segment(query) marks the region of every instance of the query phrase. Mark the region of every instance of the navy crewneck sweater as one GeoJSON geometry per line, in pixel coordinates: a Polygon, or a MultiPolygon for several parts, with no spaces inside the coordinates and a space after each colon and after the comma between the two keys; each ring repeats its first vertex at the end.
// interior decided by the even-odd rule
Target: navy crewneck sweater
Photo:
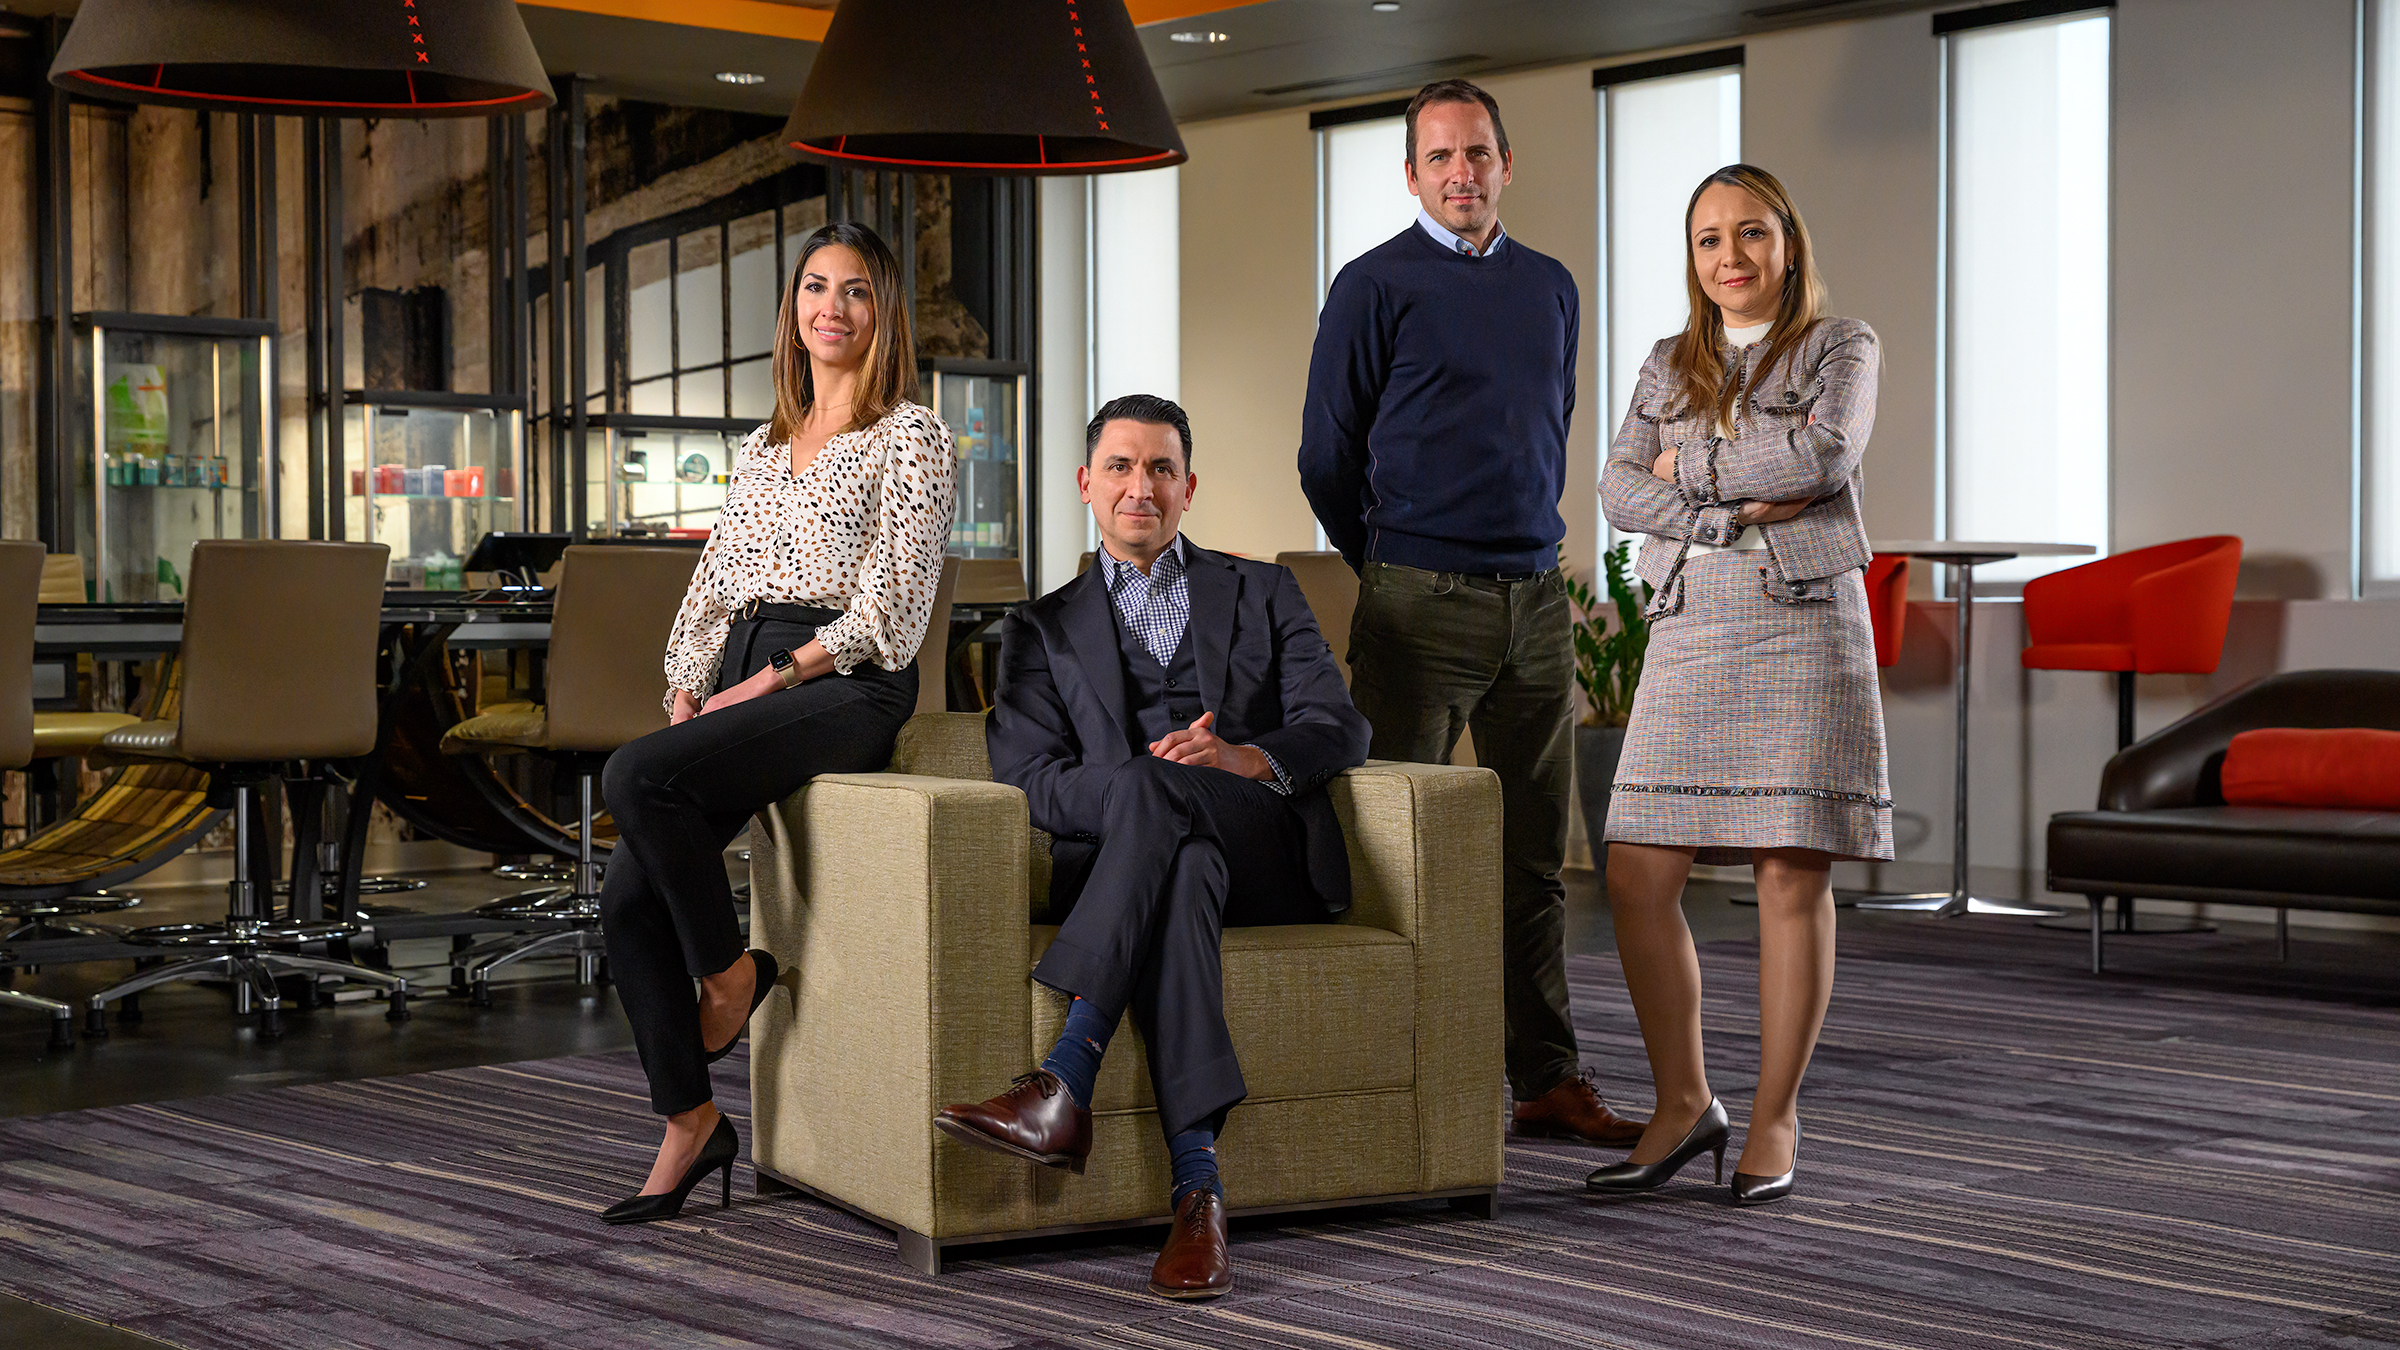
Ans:
{"type": "Polygon", "coordinates": [[[1330,289],[1320,319],[1308,381],[1299,463],[1303,487],[1330,541],[1355,568],[1370,560],[1443,572],[1534,573],[1552,567],[1565,530],[1557,505],[1564,490],[1566,439],[1574,398],[1580,297],[1567,268],[1512,236],[1494,255],[1479,258],[1448,251],[1415,224],[1345,266],[1330,289]]]}

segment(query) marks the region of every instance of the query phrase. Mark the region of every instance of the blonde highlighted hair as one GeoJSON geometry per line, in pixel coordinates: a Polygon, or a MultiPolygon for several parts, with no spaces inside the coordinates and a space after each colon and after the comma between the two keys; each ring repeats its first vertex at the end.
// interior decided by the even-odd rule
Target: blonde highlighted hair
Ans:
{"type": "Polygon", "coordinates": [[[1671,354],[1668,368],[1680,379],[1691,407],[1712,406],[1717,423],[1731,424],[1736,383],[1728,378],[1722,310],[1709,296],[1699,275],[1692,242],[1692,218],[1701,195],[1714,185],[1732,186],[1753,195],[1773,214],[1783,234],[1788,255],[1778,308],[1767,338],[1767,350],[1759,369],[1762,376],[1800,342],[1825,310],[1825,291],[1807,228],[1786,189],[1769,171],[1739,162],[1711,173],[1692,191],[1685,217],[1685,250],[1689,319],[1671,354]]]}
{"type": "Polygon", "coordinates": [[[834,244],[851,249],[862,261],[872,296],[875,330],[847,422],[840,433],[870,427],[905,401],[913,401],[920,395],[908,298],[903,292],[900,263],[885,242],[866,225],[844,220],[819,227],[805,239],[781,300],[771,365],[776,405],[769,429],[770,443],[782,443],[796,435],[816,406],[810,358],[801,340],[801,281],[814,254],[834,244]]]}

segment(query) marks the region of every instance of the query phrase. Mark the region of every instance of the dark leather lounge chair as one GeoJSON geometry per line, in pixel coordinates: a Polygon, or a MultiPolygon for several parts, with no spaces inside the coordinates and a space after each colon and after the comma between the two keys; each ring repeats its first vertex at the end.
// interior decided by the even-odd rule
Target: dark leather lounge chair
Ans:
{"type": "Polygon", "coordinates": [[[2278,911],[2279,952],[2288,955],[2288,909],[2400,915],[2400,812],[2228,806],[2221,795],[2220,774],[2227,746],[2236,733],[2266,727],[2400,729],[2400,671],[2320,670],[2276,674],[2241,689],[2115,754],[2103,773],[2097,811],[2054,814],[2048,828],[2048,887],[2055,892],[2086,895],[2092,908],[2091,959],[2094,974],[2103,969],[2102,901],[2112,895],[2272,907],[2278,911]]]}

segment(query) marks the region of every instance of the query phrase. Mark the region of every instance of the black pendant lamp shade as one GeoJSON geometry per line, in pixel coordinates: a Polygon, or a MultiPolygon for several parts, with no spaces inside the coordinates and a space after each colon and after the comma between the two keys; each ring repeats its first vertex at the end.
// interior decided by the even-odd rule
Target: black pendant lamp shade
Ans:
{"type": "Polygon", "coordinates": [[[83,0],[49,73],[54,84],[71,92],[114,100],[265,114],[421,118],[495,115],[536,110],[556,102],[544,69],[512,0],[83,0]]]}
{"type": "Polygon", "coordinates": [[[1057,175],[1139,170],[1181,163],[1188,157],[1122,0],[842,0],[784,131],[785,144],[803,157],[846,168],[962,173],[1057,175]]]}

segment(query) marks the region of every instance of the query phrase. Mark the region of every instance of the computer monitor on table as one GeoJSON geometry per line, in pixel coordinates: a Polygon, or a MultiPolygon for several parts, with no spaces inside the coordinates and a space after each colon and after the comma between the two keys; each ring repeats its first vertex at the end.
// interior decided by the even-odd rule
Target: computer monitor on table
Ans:
{"type": "Polygon", "coordinates": [[[568,533],[494,531],[486,533],[479,541],[463,565],[463,571],[499,574],[503,589],[539,589],[541,573],[557,565],[573,538],[568,533]]]}

